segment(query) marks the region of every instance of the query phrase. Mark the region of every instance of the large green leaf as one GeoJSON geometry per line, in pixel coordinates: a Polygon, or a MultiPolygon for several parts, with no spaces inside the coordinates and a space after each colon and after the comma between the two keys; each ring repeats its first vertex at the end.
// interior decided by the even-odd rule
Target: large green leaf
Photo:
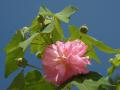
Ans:
{"type": "Polygon", "coordinates": [[[115,70],[116,69],[120,66],[120,54],[116,54],[118,55],[115,55],[115,57],[110,59],[111,60],[109,60],[112,65],[112,66],[108,68],[108,74],[111,75],[115,70]]]}
{"type": "Polygon", "coordinates": [[[17,49],[12,52],[8,54],[7,54],[5,66],[6,66],[5,69],[5,77],[7,77],[13,72],[17,70],[18,68],[17,61],[18,63],[17,59],[19,58],[23,58],[24,54],[22,49],[20,48],[17,49]]]}
{"type": "Polygon", "coordinates": [[[75,13],[78,9],[73,6],[69,6],[65,8],[60,12],[55,14],[56,17],[60,20],[66,23],[68,23],[71,15],[75,13]]]}
{"type": "Polygon", "coordinates": [[[17,31],[16,33],[6,47],[5,50],[7,54],[19,48],[19,43],[25,40],[24,34],[20,31],[17,31]]]}
{"type": "Polygon", "coordinates": [[[25,78],[26,82],[26,86],[25,86],[24,90],[55,90],[56,87],[53,85],[49,83],[44,79],[39,71],[35,70],[29,72],[28,73],[25,78]]]}
{"type": "Polygon", "coordinates": [[[12,39],[8,44],[5,49],[6,53],[7,53],[6,57],[5,68],[5,77],[8,77],[10,74],[18,69],[17,60],[15,59],[19,58],[23,58],[24,54],[23,50],[21,50],[23,49],[19,47],[19,43],[25,40],[25,37],[23,32],[21,31],[17,31],[15,35],[14,35],[12,39]]]}
{"type": "Polygon", "coordinates": [[[10,85],[7,90],[23,90],[25,85],[25,81],[24,77],[23,72],[20,72],[14,79],[10,85]]]}

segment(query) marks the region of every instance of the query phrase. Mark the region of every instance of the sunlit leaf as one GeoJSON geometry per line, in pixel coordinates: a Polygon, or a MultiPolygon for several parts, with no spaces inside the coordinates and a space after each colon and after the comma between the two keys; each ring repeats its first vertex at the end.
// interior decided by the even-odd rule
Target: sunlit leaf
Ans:
{"type": "Polygon", "coordinates": [[[56,17],[60,20],[66,23],[68,23],[71,15],[75,13],[78,9],[73,6],[69,6],[65,8],[60,12],[55,14],[56,17]]]}
{"type": "Polygon", "coordinates": [[[19,58],[23,58],[24,54],[23,50],[21,50],[23,49],[19,47],[19,43],[25,40],[25,37],[23,31],[22,33],[23,28],[21,31],[17,31],[15,35],[14,35],[12,39],[8,44],[5,49],[6,53],[7,53],[6,57],[5,68],[5,77],[8,77],[10,74],[18,69],[17,63],[16,59],[19,58]]]}
{"type": "Polygon", "coordinates": [[[16,33],[8,44],[5,49],[6,53],[9,53],[19,48],[19,43],[25,40],[25,38],[22,32],[21,31],[17,31],[16,33]]]}
{"type": "Polygon", "coordinates": [[[5,66],[5,77],[8,77],[10,74],[18,69],[17,60],[19,58],[23,58],[24,54],[22,49],[20,48],[17,49],[12,52],[8,54],[7,54],[5,66]]]}

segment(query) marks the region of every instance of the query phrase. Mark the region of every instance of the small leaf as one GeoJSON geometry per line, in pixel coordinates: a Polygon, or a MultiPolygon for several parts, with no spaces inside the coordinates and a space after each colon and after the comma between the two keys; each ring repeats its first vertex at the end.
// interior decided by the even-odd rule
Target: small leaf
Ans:
{"type": "Polygon", "coordinates": [[[23,90],[25,85],[25,82],[23,72],[20,72],[14,79],[10,85],[7,90],[23,90]]]}
{"type": "Polygon", "coordinates": [[[118,55],[115,55],[115,57],[110,59],[111,60],[109,60],[112,65],[112,66],[108,68],[108,74],[111,75],[112,75],[112,74],[120,65],[120,54],[116,54],[118,55]]]}
{"type": "Polygon", "coordinates": [[[66,23],[68,23],[71,15],[75,13],[78,9],[73,6],[69,6],[65,8],[60,12],[55,14],[56,17],[60,20],[66,23]]]}

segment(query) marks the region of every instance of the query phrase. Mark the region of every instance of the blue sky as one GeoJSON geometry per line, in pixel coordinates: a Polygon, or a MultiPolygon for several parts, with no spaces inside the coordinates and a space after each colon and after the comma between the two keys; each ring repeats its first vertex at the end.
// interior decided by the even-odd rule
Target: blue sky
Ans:
{"type": "MultiPolygon", "coordinates": [[[[73,5],[79,8],[79,12],[72,16],[70,23],[68,24],[63,25],[64,30],[65,28],[65,32],[67,35],[67,25],[72,24],[79,26],[84,25],[82,24],[87,24],[89,28],[89,34],[102,41],[114,48],[119,48],[120,46],[120,39],[119,41],[120,35],[120,9],[120,1],[118,0],[0,0],[0,43],[1,41],[0,48],[0,89],[2,90],[6,90],[6,89],[12,80],[13,78],[17,73],[17,72],[14,73],[7,79],[4,78],[5,57],[5,53],[3,49],[10,39],[15,32],[17,30],[25,26],[30,25],[32,20],[36,15],[38,11],[40,6],[44,4],[45,5],[51,10],[54,12],[57,12],[61,10],[65,7],[69,5],[73,5]]],[[[93,70],[97,71],[104,75],[107,75],[106,70],[107,66],[108,68],[110,64],[107,62],[110,57],[113,57],[110,55],[108,55],[97,50],[97,52],[99,56],[103,63],[102,65],[99,65],[94,62],[90,69],[93,70]]],[[[39,66],[40,63],[39,60],[36,60],[35,56],[30,55],[26,54],[26,56],[29,60],[29,62],[34,64],[35,65],[39,66]]],[[[120,74],[119,70],[116,74],[120,74]]],[[[28,68],[27,68],[26,71],[30,69],[28,68]]]]}

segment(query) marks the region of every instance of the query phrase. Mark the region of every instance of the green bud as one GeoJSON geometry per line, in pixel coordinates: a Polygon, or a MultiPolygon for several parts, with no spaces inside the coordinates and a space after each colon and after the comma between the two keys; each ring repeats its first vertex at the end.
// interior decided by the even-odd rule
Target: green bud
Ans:
{"type": "Polygon", "coordinates": [[[17,64],[20,68],[21,67],[25,68],[27,65],[27,61],[23,58],[18,58],[17,60],[17,64]]]}
{"type": "Polygon", "coordinates": [[[84,25],[80,27],[80,32],[86,34],[88,31],[88,27],[85,25],[84,25]]]}

